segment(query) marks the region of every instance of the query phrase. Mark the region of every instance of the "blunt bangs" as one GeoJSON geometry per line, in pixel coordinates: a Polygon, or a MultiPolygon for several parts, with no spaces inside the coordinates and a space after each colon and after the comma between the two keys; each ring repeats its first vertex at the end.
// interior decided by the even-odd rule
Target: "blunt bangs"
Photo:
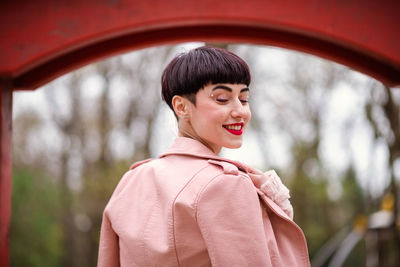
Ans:
{"type": "Polygon", "coordinates": [[[206,85],[221,83],[244,84],[248,87],[251,81],[251,77],[248,65],[238,56],[224,49],[211,47],[199,47],[186,53],[178,54],[169,64],[164,71],[162,77],[162,92],[163,98],[172,110],[172,99],[174,95],[178,95],[187,96],[194,103],[195,98],[193,96],[206,85]]]}

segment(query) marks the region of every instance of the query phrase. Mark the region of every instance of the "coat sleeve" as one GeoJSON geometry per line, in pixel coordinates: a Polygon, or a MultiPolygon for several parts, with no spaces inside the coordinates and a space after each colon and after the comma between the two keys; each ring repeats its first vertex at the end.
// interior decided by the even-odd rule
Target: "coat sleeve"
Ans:
{"type": "Polygon", "coordinates": [[[116,267],[120,266],[119,255],[119,242],[118,235],[114,231],[111,224],[108,213],[106,208],[103,214],[100,236],[99,252],[98,257],[98,267],[116,267]]]}
{"type": "Polygon", "coordinates": [[[228,175],[220,175],[212,180],[202,191],[199,195],[197,203],[197,221],[210,257],[213,266],[272,266],[270,256],[268,250],[263,221],[262,210],[256,189],[250,180],[244,176],[228,175]]]}

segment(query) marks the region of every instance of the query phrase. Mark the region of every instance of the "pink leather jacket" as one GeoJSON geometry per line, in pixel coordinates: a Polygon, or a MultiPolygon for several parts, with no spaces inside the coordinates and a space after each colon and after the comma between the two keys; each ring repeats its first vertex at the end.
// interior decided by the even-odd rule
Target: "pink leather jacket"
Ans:
{"type": "Polygon", "coordinates": [[[148,160],[134,164],[120,181],[104,211],[101,231],[98,263],[98,267],[129,266],[261,266],[310,266],[306,241],[302,231],[286,214],[282,209],[256,187],[246,173],[248,169],[245,165],[219,157],[198,141],[182,137],[178,137],[170,149],[157,159],[148,160]]]}

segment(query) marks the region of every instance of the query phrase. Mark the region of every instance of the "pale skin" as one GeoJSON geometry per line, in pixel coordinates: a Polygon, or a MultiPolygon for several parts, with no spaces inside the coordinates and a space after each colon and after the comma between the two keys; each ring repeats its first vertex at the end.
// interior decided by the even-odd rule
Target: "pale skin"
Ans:
{"type": "Polygon", "coordinates": [[[187,98],[177,95],[173,97],[172,102],[173,107],[178,119],[179,136],[192,138],[199,141],[211,149],[214,153],[219,154],[222,147],[231,148],[238,148],[242,145],[243,139],[243,134],[251,117],[251,111],[248,103],[249,89],[245,84],[239,84],[220,83],[216,84],[210,84],[205,86],[196,93],[196,104],[191,103],[187,98]]]}

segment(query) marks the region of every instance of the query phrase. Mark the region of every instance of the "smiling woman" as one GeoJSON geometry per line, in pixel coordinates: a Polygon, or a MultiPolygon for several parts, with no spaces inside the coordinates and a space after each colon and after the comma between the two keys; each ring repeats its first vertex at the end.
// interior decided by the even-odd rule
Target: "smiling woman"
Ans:
{"type": "Polygon", "coordinates": [[[293,221],[293,210],[289,200],[289,192],[274,171],[263,173],[241,163],[217,156],[222,147],[239,148],[242,144],[242,136],[251,117],[248,100],[249,96],[250,73],[247,65],[241,58],[226,50],[210,47],[200,47],[175,57],[166,68],[162,76],[162,91],[164,99],[173,111],[178,121],[179,135],[172,146],[158,158],[135,163],[120,181],[104,211],[100,240],[98,266],[286,266],[309,266],[309,261],[306,240],[301,230],[293,221]]]}
{"type": "Polygon", "coordinates": [[[188,137],[198,140],[218,155],[222,147],[231,148],[239,148],[242,144],[242,135],[250,119],[251,114],[247,98],[249,90],[245,84],[211,84],[206,86],[195,95],[196,103],[194,104],[186,98],[175,94],[172,100],[175,113],[179,118],[178,122],[179,128],[179,136],[188,137]]]}

